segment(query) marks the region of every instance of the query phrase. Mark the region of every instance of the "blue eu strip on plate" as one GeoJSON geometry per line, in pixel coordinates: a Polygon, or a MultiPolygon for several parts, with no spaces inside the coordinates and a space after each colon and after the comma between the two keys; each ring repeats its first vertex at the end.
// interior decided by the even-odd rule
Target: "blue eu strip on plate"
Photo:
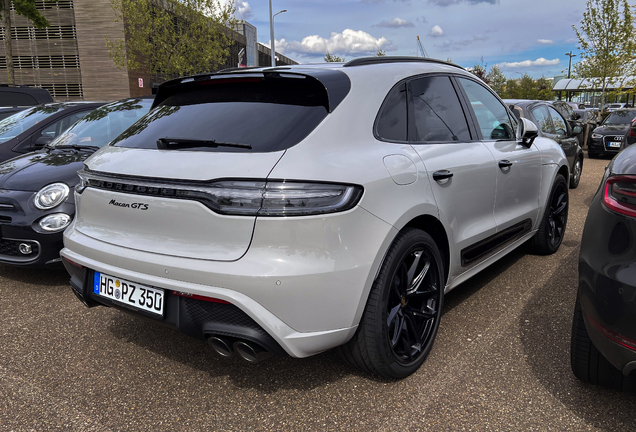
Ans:
{"type": "Polygon", "coordinates": [[[99,272],[95,272],[94,275],[94,292],[95,294],[99,294],[100,282],[100,274],[99,272]]]}

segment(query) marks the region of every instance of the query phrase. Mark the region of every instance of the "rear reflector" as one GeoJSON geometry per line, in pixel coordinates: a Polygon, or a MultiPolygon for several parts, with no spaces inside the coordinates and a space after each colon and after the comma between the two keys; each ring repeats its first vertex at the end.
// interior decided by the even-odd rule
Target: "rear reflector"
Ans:
{"type": "Polygon", "coordinates": [[[622,346],[632,350],[636,351],[636,341],[633,341],[619,334],[608,329],[601,324],[589,315],[587,315],[588,320],[592,326],[600,332],[606,337],[622,346]]]}
{"type": "Polygon", "coordinates": [[[606,181],[603,198],[603,204],[610,210],[623,215],[632,217],[636,217],[636,176],[611,176],[606,181]]]}
{"type": "Polygon", "coordinates": [[[195,299],[200,300],[216,303],[226,304],[230,304],[230,302],[221,299],[210,297],[193,294],[182,292],[176,291],[172,291],[172,294],[183,297],[191,298],[195,299]]]}

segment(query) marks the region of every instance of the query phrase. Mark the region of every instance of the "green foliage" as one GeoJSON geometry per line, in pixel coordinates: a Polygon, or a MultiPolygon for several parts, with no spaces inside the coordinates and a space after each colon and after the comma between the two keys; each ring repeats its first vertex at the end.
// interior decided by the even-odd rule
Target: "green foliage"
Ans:
{"type": "Polygon", "coordinates": [[[505,92],[506,84],[506,77],[498,66],[494,64],[490,69],[487,74],[487,78],[491,87],[499,96],[503,98],[505,92]]]}
{"type": "Polygon", "coordinates": [[[167,77],[173,77],[207,72],[216,69],[226,61],[232,41],[229,28],[233,28],[237,22],[233,15],[235,9],[232,3],[223,4],[215,0],[110,0],[116,15],[116,21],[123,22],[127,36],[126,40],[105,40],[110,56],[119,69],[141,70],[154,74],[161,74],[167,77]]]}
{"type": "Polygon", "coordinates": [[[551,90],[554,86],[554,80],[548,80],[543,76],[535,81],[535,85],[537,92],[536,99],[545,100],[554,100],[554,92],[551,90]]]}
{"type": "Polygon", "coordinates": [[[519,85],[519,91],[522,99],[529,99],[533,100],[537,98],[537,94],[538,92],[535,87],[535,82],[532,77],[530,77],[527,73],[522,76],[519,85]]]}
{"type": "Polygon", "coordinates": [[[481,59],[480,63],[474,65],[471,71],[474,75],[478,77],[484,82],[489,85],[489,80],[487,70],[487,65],[484,61],[484,57],[481,57],[481,59]]]}
{"type": "Polygon", "coordinates": [[[377,57],[381,57],[386,56],[385,50],[384,52],[382,49],[378,49],[375,55],[373,56],[377,57]]]}
{"type": "Polygon", "coordinates": [[[516,80],[512,79],[508,79],[506,83],[505,91],[504,95],[500,95],[500,97],[508,99],[522,99],[523,97],[519,86],[516,80]]]}
{"type": "MultiPolygon", "coordinates": [[[[49,27],[50,25],[49,21],[37,10],[36,5],[36,0],[13,0],[13,2],[16,14],[23,16],[32,21],[34,26],[39,29],[43,29],[49,27]]],[[[4,2],[0,2],[0,14],[4,13],[4,2]]],[[[57,0],[46,0],[49,2],[57,2],[57,0]]],[[[4,17],[2,14],[2,19],[4,17]]]]}
{"type": "MultiPolygon", "coordinates": [[[[590,79],[596,78],[593,82],[594,87],[604,88],[613,77],[634,75],[634,58],[636,51],[635,31],[632,13],[627,0],[589,0],[579,28],[572,26],[578,39],[581,61],[574,66],[574,72],[577,77],[590,79]]],[[[602,92],[601,103],[605,104],[605,91],[602,92]]],[[[614,84],[625,85],[626,83],[615,82],[614,84]]]]}
{"type": "Polygon", "coordinates": [[[345,62],[345,58],[343,56],[342,58],[338,56],[329,54],[328,51],[324,57],[324,61],[327,62],[345,62]]]}

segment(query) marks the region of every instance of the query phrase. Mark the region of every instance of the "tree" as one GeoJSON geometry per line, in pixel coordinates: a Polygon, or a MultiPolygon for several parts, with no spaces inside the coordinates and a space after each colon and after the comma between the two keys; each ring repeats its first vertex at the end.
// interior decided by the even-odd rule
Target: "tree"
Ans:
{"type": "Polygon", "coordinates": [[[481,59],[480,63],[474,65],[471,71],[474,75],[478,77],[484,82],[489,85],[489,80],[487,75],[487,65],[484,61],[484,57],[481,57],[481,59]]]}
{"type": "MultiPolygon", "coordinates": [[[[15,84],[13,58],[11,38],[12,30],[11,15],[10,11],[11,4],[11,0],[0,0],[0,12],[2,15],[5,33],[5,41],[7,72],[8,84],[15,84]]],[[[16,14],[21,15],[30,20],[37,29],[43,29],[50,26],[49,22],[40,12],[36,7],[36,0],[13,0],[14,9],[16,14]]],[[[51,2],[55,2],[58,0],[46,0],[51,2]]]]}
{"type": "Polygon", "coordinates": [[[498,66],[494,64],[490,69],[487,74],[487,78],[489,82],[490,86],[500,97],[504,98],[506,82],[506,77],[498,66]]]}
{"type": "Polygon", "coordinates": [[[381,57],[386,56],[385,50],[384,52],[382,49],[378,49],[375,55],[373,56],[377,57],[381,57]]]}
{"type": "Polygon", "coordinates": [[[616,77],[633,75],[634,59],[636,52],[635,30],[631,11],[627,0],[588,0],[580,27],[572,26],[578,39],[581,61],[574,66],[575,73],[578,77],[591,79],[595,88],[602,88],[601,102],[602,106],[605,102],[605,88],[610,82],[615,85],[622,86],[626,83],[612,82],[611,78],[616,77]]]}
{"type": "Polygon", "coordinates": [[[327,62],[345,62],[345,58],[343,56],[342,58],[336,55],[331,55],[328,51],[324,57],[324,61],[327,62]]]}
{"type": "Polygon", "coordinates": [[[510,99],[520,99],[522,98],[520,89],[518,84],[516,80],[512,79],[508,79],[506,83],[506,85],[505,98],[510,99]]]}
{"type": "Polygon", "coordinates": [[[215,0],[110,0],[118,22],[123,22],[127,40],[122,39],[113,41],[106,39],[109,55],[119,69],[140,70],[153,74],[161,74],[166,78],[202,73],[217,69],[227,58],[232,41],[228,35],[237,22],[233,15],[235,9],[232,2],[224,4],[215,0]]]}
{"type": "Polygon", "coordinates": [[[537,92],[534,79],[526,73],[522,77],[519,84],[519,90],[521,98],[526,99],[530,99],[532,100],[537,98],[537,92]]]}
{"type": "Polygon", "coordinates": [[[554,85],[554,80],[549,80],[543,76],[535,81],[535,86],[537,93],[535,98],[542,100],[550,100],[554,99],[554,95],[552,89],[554,85]]]}

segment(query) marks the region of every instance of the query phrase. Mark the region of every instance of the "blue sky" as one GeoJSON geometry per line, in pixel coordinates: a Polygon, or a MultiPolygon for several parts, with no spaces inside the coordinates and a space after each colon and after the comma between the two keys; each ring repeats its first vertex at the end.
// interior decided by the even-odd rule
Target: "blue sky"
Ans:
{"type": "MultiPolygon", "coordinates": [[[[498,64],[507,76],[513,78],[528,73],[534,77],[559,75],[564,69],[567,74],[568,58],[565,53],[571,51],[577,52],[577,43],[572,24],[579,26],[586,4],[585,0],[314,0],[272,0],[274,13],[287,9],[275,19],[276,50],[301,63],[322,62],[325,51],[350,59],[374,54],[380,48],[388,55],[417,55],[417,35],[431,58],[448,59],[464,67],[470,67],[479,62],[482,57],[489,66],[498,64]]],[[[244,19],[257,27],[259,42],[269,45],[269,4],[267,0],[235,0],[238,18],[244,19]]]]}

